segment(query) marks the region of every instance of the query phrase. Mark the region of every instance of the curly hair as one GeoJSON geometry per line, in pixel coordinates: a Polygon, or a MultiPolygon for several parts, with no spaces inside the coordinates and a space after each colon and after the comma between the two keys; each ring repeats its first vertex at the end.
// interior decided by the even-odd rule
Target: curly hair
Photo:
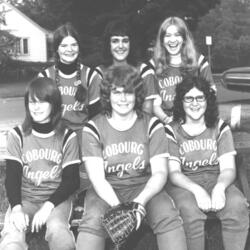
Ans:
{"type": "Polygon", "coordinates": [[[40,100],[41,101],[45,101],[50,103],[52,107],[50,115],[50,122],[52,126],[57,132],[61,132],[61,130],[63,126],[61,122],[62,112],[62,101],[60,91],[55,83],[51,78],[45,77],[39,77],[34,79],[29,83],[29,84],[26,90],[24,99],[25,105],[25,118],[23,123],[22,126],[24,133],[27,135],[31,133],[32,125],[32,121],[33,121],[29,108],[29,101],[31,100],[36,101],[36,98],[40,100]]]}
{"type": "Polygon", "coordinates": [[[197,56],[197,52],[194,44],[194,40],[192,35],[185,22],[185,21],[178,17],[170,17],[166,19],[165,19],[161,25],[158,31],[158,32],[154,49],[154,53],[153,55],[156,65],[157,72],[160,74],[164,71],[165,68],[169,65],[170,61],[170,56],[163,43],[164,37],[169,26],[173,25],[176,26],[183,39],[183,43],[181,51],[182,65],[182,67],[189,67],[193,68],[198,67],[197,56]]]}
{"type": "Polygon", "coordinates": [[[145,97],[145,92],[142,79],[138,73],[137,69],[129,65],[123,66],[115,66],[109,67],[104,76],[101,87],[101,101],[103,109],[103,113],[110,117],[111,117],[112,113],[112,108],[111,104],[110,99],[111,90],[116,87],[122,87],[124,90],[124,92],[131,93],[135,93],[135,104],[134,109],[140,119],[142,117],[143,109],[143,105],[145,97]]]}
{"type": "Polygon", "coordinates": [[[110,40],[112,36],[127,36],[129,37],[130,47],[129,54],[127,58],[127,63],[132,65],[135,66],[137,62],[136,59],[135,47],[132,33],[128,23],[124,20],[120,19],[117,20],[114,20],[108,23],[104,31],[103,42],[103,60],[104,60],[103,64],[106,68],[107,67],[111,66],[113,63],[113,57],[111,53],[111,45],[110,47],[111,40],[110,40]]]}
{"type": "Polygon", "coordinates": [[[216,92],[210,87],[209,82],[202,78],[198,75],[193,73],[190,73],[183,76],[183,80],[182,83],[178,84],[176,88],[176,94],[173,105],[173,120],[177,122],[184,123],[186,122],[186,114],[184,110],[183,103],[183,99],[186,93],[190,91],[194,87],[203,92],[206,98],[207,106],[204,117],[205,119],[205,123],[208,128],[214,127],[216,125],[219,116],[217,100],[216,96],[216,92]]]}

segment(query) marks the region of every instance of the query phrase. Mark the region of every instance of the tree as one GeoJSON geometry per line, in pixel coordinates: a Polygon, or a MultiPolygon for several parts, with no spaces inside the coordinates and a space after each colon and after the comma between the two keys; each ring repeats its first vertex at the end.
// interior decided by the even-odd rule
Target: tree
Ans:
{"type": "Polygon", "coordinates": [[[250,65],[250,60],[249,56],[250,50],[250,5],[249,1],[221,0],[221,3],[214,9],[210,10],[210,12],[200,20],[195,36],[198,46],[202,52],[206,54],[207,49],[205,43],[205,36],[209,35],[213,37],[212,54],[212,65],[214,69],[220,71],[232,67],[250,65]]]}

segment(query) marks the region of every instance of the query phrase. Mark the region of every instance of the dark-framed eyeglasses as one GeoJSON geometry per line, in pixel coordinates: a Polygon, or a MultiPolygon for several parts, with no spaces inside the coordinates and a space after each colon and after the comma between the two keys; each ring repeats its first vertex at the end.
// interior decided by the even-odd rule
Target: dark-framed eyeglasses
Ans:
{"type": "Polygon", "coordinates": [[[192,101],[196,100],[196,102],[205,102],[206,100],[206,99],[205,95],[200,95],[198,96],[184,96],[183,99],[184,102],[189,103],[194,102],[192,101]]]}

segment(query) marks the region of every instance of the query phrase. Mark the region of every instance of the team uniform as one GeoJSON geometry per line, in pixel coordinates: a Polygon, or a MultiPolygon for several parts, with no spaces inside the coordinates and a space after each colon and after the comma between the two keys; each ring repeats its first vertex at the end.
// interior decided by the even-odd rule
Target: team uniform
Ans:
{"type": "Polygon", "coordinates": [[[59,245],[52,249],[73,249],[67,246],[74,245],[74,240],[70,231],[68,222],[71,211],[71,200],[70,195],[73,193],[68,193],[66,198],[66,192],[73,192],[70,184],[70,191],[58,190],[63,180],[62,174],[67,168],[68,173],[76,170],[70,169],[78,166],[80,162],[77,135],[72,130],[66,129],[62,135],[57,135],[53,129],[48,133],[41,133],[33,129],[30,135],[24,135],[20,125],[11,130],[8,137],[6,160],[9,160],[15,163],[16,171],[21,171],[20,181],[21,183],[21,192],[17,189],[17,194],[12,193],[12,197],[8,197],[11,205],[6,214],[4,228],[2,232],[1,248],[11,243],[15,243],[23,247],[17,249],[26,249],[25,236],[25,232],[19,232],[9,220],[11,208],[18,204],[22,204],[23,211],[29,215],[30,221],[36,212],[43,206],[44,202],[48,201],[52,202],[55,206],[50,215],[46,223],[47,227],[45,238],[52,244],[59,245]],[[63,247],[58,242],[64,242],[65,246],[63,247]]]}
{"type": "MultiPolygon", "coordinates": [[[[108,118],[104,115],[100,115],[87,123],[83,130],[83,139],[85,142],[82,149],[83,153],[83,162],[90,157],[96,157],[104,160],[105,178],[112,186],[118,198],[121,202],[132,201],[143,189],[151,175],[150,164],[150,159],[154,157],[168,157],[167,149],[168,147],[162,123],[157,118],[144,114],[142,118],[137,117],[133,125],[127,131],[118,131],[109,123],[108,118]]],[[[147,203],[146,208],[148,215],[148,221],[155,233],[165,232],[181,226],[181,220],[170,198],[164,190],[156,195],[147,203]],[[159,223],[163,221],[167,223],[159,223]]],[[[105,237],[106,235],[105,231],[101,224],[100,216],[103,215],[109,206],[106,202],[101,199],[92,188],[86,193],[86,212],[83,216],[81,224],[78,230],[88,232],[105,237]]]]}
{"type": "MultiPolygon", "coordinates": [[[[172,114],[173,103],[175,95],[175,91],[176,85],[182,82],[183,78],[181,72],[181,67],[179,67],[168,65],[164,71],[161,75],[157,74],[157,81],[156,85],[157,87],[157,91],[159,94],[160,98],[157,99],[157,103],[161,104],[161,106],[163,110],[166,114],[171,116],[172,114]]],[[[211,71],[210,67],[208,63],[203,55],[199,55],[198,62],[199,71],[201,76],[202,77],[206,79],[211,85],[212,88],[216,89],[216,88],[211,71]]],[[[146,67],[152,70],[156,69],[155,68],[155,64],[152,58],[149,62],[144,64],[143,67],[146,68],[146,67]]]]}
{"type": "MultiPolygon", "coordinates": [[[[59,86],[58,86],[62,96],[62,100],[63,118],[65,121],[67,126],[73,130],[77,130],[82,128],[84,124],[88,119],[88,115],[87,106],[97,103],[100,98],[100,83],[102,78],[99,69],[97,68],[94,69],[81,64],[81,83],[77,78],[77,71],[71,74],[65,74],[58,69],[59,79],[59,86]],[[87,97],[85,103],[80,103],[75,100],[75,96],[78,84],[82,84],[87,90],[87,97]]],[[[56,80],[56,71],[55,64],[42,72],[37,76],[46,76],[56,80]]]]}
{"type": "MultiPolygon", "coordinates": [[[[195,136],[191,136],[185,132],[180,123],[172,123],[165,125],[165,129],[169,142],[169,151],[170,155],[169,159],[179,161],[182,173],[193,181],[201,186],[210,194],[217,181],[220,172],[220,168],[218,159],[226,155],[235,155],[236,153],[234,146],[232,134],[228,125],[220,119],[214,128],[208,128],[199,135],[195,136]]],[[[167,190],[174,200],[181,213],[184,223],[184,228],[187,236],[188,242],[193,242],[191,246],[195,249],[195,240],[204,235],[204,224],[206,216],[198,207],[194,195],[187,190],[168,183],[167,190]]],[[[228,238],[232,233],[248,231],[248,211],[246,201],[241,192],[232,183],[226,190],[226,203],[223,209],[216,213],[222,223],[222,230],[225,237],[228,231],[228,238]]]]}

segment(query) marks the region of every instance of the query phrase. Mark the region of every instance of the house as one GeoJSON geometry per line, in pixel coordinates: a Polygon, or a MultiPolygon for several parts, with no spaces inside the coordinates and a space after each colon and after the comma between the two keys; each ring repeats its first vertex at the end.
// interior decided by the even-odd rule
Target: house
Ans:
{"type": "Polygon", "coordinates": [[[13,59],[25,61],[30,62],[48,62],[51,58],[51,54],[50,49],[52,38],[52,33],[49,31],[43,28],[15,7],[9,3],[5,2],[0,2],[0,10],[1,16],[0,30],[6,30],[13,35],[18,38],[14,48],[12,54],[13,59]]]}

